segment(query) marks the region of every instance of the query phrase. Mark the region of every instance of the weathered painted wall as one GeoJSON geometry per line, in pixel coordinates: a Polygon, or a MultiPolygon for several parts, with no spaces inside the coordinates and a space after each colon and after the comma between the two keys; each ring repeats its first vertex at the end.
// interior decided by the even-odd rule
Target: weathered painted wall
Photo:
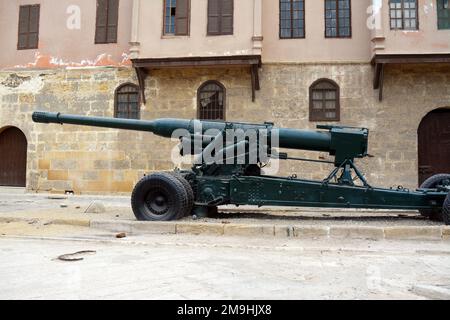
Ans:
{"type": "Polygon", "coordinates": [[[163,0],[141,1],[140,4],[139,26],[140,58],[198,56],[246,55],[252,54],[253,41],[252,43],[254,12],[254,0],[240,0],[234,2],[234,35],[207,36],[207,0],[191,0],[191,9],[190,32],[190,36],[177,36],[163,35],[163,0]]]}
{"type": "Polygon", "coordinates": [[[389,0],[377,0],[382,2],[382,8],[379,16],[381,24],[381,29],[373,31],[374,43],[374,53],[381,54],[402,54],[406,53],[411,54],[450,53],[450,30],[438,30],[437,19],[437,4],[436,0],[419,0],[418,12],[419,30],[390,30],[389,0]]]}
{"type": "MultiPolygon", "coordinates": [[[[162,70],[154,72],[147,82],[147,105],[142,106],[142,119],[169,117],[194,118],[196,114],[196,95],[198,87],[205,81],[214,79],[222,82],[227,90],[227,120],[249,121],[253,122],[274,121],[278,126],[314,129],[316,124],[308,121],[308,87],[316,80],[323,77],[333,79],[341,86],[341,124],[368,127],[371,131],[369,152],[376,157],[359,161],[372,184],[382,186],[402,185],[411,188],[417,187],[417,129],[422,118],[431,110],[442,107],[450,107],[450,67],[443,65],[408,67],[394,66],[386,69],[384,102],[378,102],[376,93],[370,88],[373,75],[371,66],[367,64],[269,64],[263,66],[261,77],[262,90],[258,92],[256,102],[251,102],[250,76],[248,71],[239,68],[219,69],[162,70]]],[[[4,80],[11,78],[11,72],[0,72],[0,128],[11,125],[17,126],[25,132],[29,143],[28,172],[27,184],[30,190],[54,190],[59,191],[72,190],[78,193],[130,192],[135,182],[146,172],[171,169],[170,152],[176,143],[144,133],[81,127],[35,124],[30,120],[32,111],[39,109],[88,115],[113,116],[113,91],[119,84],[130,81],[136,81],[134,73],[130,68],[104,68],[76,70],[25,71],[17,74],[22,77],[29,77],[16,82],[4,80]]],[[[296,174],[300,177],[322,179],[331,168],[325,165],[289,162],[282,162],[281,175],[296,174]]],[[[320,154],[307,152],[293,152],[292,155],[306,156],[317,159],[320,154]]]]}
{"type": "Polygon", "coordinates": [[[354,0],[351,2],[352,18],[352,38],[347,38],[337,39],[325,38],[324,1],[305,1],[305,39],[279,39],[279,1],[269,0],[263,0],[263,58],[264,62],[331,62],[336,61],[367,62],[371,59],[370,44],[371,31],[368,28],[366,23],[368,18],[367,9],[371,4],[371,0],[354,0]]]}
{"type": "Polygon", "coordinates": [[[118,44],[95,44],[96,4],[95,0],[22,0],[0,0],[0,42],[2,46],[0,53],[0,68],[11,68],[16,66],[45,68],[61,66],[92,65],[118,65],[122,63],[126,63],[128,52],[131,30],[132,0],[120,0],[119,15],[118,44]],[[41,4],[40,15],[39,48],[35,50],[17,50],[18,32],[19,6],[27,4],[41,4]],[[67,22],[74,12],[66,13],[71,6],[76,6],[80,9],[81,19],[80,29],[68,29],[67,22]]]}

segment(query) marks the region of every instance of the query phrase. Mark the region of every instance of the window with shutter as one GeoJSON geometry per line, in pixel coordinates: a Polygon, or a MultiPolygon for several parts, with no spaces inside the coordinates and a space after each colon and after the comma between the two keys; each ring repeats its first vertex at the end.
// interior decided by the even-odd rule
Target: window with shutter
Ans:
{"type": "Polygon", "coordinates": [[[98,44],[117,43],[118,22],[119,10],[119,0],[97,0],[96,30],[95,39],[95,43],[98,44]]]}
{"type": "Polygon", "coordinates": [[[39,35],[40,5],[26,5],[24,6],[20,6],[19,13],[18,39],[18,50],[34,49],[38,49],[39,35]]]}
{"type": "Polygon", "coordinates": [[[178,35],[182,36],[189,35],[189,27],[190,5],[190,0],[164,0],[164,28],[163,33],[166,35],[178,35]]]}
{"type": "Polygon", "coordinates": [[[234,0],[208,0],[208,24],[207,31],[208,35],[229,35],[233,34],[234,14],[234,0]]]}
{"type": "Polygon", "coordinates": [[[137,85],[130,83],[126,83],[121,85],[116,89],[115,96],[115,118],[134,119],[140,119],[140,99],[139,88],[137,85]]]}
{"type": "Polygon", "coordinates": [[[340,121],[340,92],[339,87],[334,81],[327,79],[320,79],[315,82],[311,85],[309,95],[310,93],[310,121],[340,121]]]}

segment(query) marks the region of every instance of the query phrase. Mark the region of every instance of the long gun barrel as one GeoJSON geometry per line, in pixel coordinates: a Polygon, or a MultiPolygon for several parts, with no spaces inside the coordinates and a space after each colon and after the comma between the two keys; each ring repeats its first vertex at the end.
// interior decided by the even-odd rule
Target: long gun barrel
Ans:
{"type": "MultiPolygon", "coordinates": [[[[367,156],[367,150],[368,130],[362,128],[334,127],[320,126],[321,131],[278,128],[274,128],[271,124],[233,123],[233,129],[241,129],[245,131],[252,129],[254,130],[267,129],[278,131],[279,143],[280,148],[327,152],[339,158],[336,162],[342,161],[348,158],[363,157],[367,156]]],[[[174,132],[178,129],[183,129],[188,131],[193,135],[199,133],[195,131],[195,121],[201,122],[202,134],[211,129],[215,129],[221,131],[227,128],[227,122],[217,121],[207,121],[175,119],[158,119],[150,121],[129,119],[123,119],[100,117],[90,117],[38,111],[33,113],[32,118],[34,122],[41,123],[71,124],[98,127],[151,132],[156,135],[167,138],[171,138],[174,132]]]]}

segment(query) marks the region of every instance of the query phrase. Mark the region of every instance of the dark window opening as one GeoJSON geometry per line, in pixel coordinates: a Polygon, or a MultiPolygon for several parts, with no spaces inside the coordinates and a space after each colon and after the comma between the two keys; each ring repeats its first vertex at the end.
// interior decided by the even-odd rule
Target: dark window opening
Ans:
{"type": "Polygon", "coordinates": [[[328,38],[350,38],[352,34],[351,29],[351,0],[325,0],[325,36],[328,38]]]}
{"type": "Polygon", "coordinates": [[[139,87],[134,84],[128,83],[120,86],[116,89],[115,98],[115,112],[114,116],[117,118],[132,119],[140,119],[140,100],[139,87]]]}
{"type": "Polygon", "coordinates": [[[291,38],[305,38],[305,0],[280,0],[280,38],[284,39],[291,38]]]}
{"type": "Polygon", "coordinates": [[[312,84],[310,88],[310,121],[340,121],[340,92],[339,87],[334,81],[327,79],[320,79],[312,84]]]}
{"type": "Polygon", "coordinates": [[[18,41],[18,50],[34,49],[38,49],[39,35],[40,6],[41,5],[25,5],[20,7],[19,12],[18,41]]]}
{"type": "Polygon", "coordinates": [[[224,86],[220,83],[216,81],[208,81],[201,86],[198,90],[198,118],[202,120],[225,120],[225,94],[226,94],[224,86]]]}
{"type": "Polygon", "coordinates": [[[118,28],[119,8],[119,0],[97,0],[96,30],[95,39],[95,44],[100,44],[117,43],[118,28]]]}
{"type": "Polygon", "coordinates": [[[438,29],[442,30],[445,29],[450,29],[450,13],[449,0],[437,0],[437,5],[438,25],[438,29]]]}

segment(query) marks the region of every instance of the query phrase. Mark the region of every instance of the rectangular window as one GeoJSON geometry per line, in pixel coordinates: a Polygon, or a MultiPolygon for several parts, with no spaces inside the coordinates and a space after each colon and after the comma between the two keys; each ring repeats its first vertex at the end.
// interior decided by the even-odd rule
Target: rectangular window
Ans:
{"type": "Polygon", "coordinates": [[[417,0],[390,0],[389,4],[390,16],[390,28],[393,30],[397,29],[402,30],[418,30],[418,9],[417,0]]]}
{"type": "Polygon", "coordinates": [[[95,43],[98,44],[117,43],[118,24],[119,8],[119,0],[97,0],[96,30],[95,43]]]}
{"type": "Polygon", "coordinates": [[[164,35],[189,35],[189,27],[190,5],[190,0],[164,0],[164,35]]]}
{"type": "Polygon", "coordinates": [[[438,25],[438,29],[450,29],[450,11],[449,0],[437,0],[437,5],[438,25]]]}
{"type": "Polygon", "coordinates": [[[347,38],[351,37],[351,0],[325,0],[325,36],[328,38],[347,38]]]}
{"type": "Polygon", "coordinates": [[[18,50],[34,49],[38,49],[39,35],[40,5],[23,5],[25,6],[20,6],[19,13],[18,39],[18,50]]]}
{"type": "Polygon", "coordinates": [[[208,35],[229,35],[233,34],[233,26],[234,0],[208,0],[208,24],[207,31],[208,35]]]}
{"type": "Polygon", "coordinates": [[[305,38],[305,0],[280,0],[280,38],[284,39],[289,38],[305,38]]]}

